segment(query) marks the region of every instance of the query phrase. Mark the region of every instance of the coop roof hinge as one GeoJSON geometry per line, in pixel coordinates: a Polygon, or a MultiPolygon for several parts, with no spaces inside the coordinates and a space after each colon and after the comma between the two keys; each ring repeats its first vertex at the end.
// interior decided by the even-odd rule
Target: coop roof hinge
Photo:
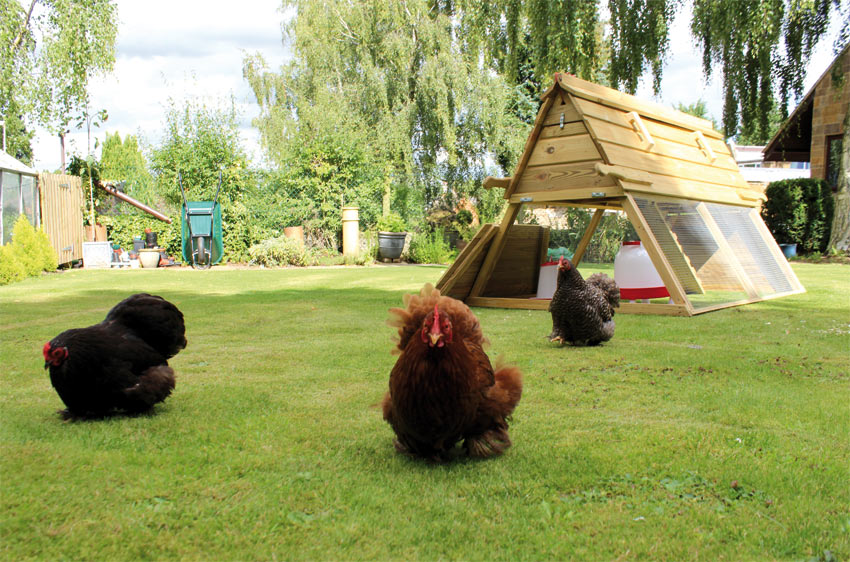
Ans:
{"type": "Polygon", "coordinates": [[[525,196],[520,198],[520,202],[532,202],[533,200],[533,198],[529,196],[525,196]]]}
{"type": "Polygon", "coordinates": [[[560,115],[560,129],[562,129],[564,128],[565,118],[565,114],[562,112],[560,115]]]}

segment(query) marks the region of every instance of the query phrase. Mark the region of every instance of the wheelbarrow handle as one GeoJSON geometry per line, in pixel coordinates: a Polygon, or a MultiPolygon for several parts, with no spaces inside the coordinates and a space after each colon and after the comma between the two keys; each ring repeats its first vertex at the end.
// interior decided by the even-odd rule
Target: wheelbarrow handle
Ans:
{"type": "Polygon", "coordinates": [[[183,200],[184,202],[184,207],[188,209],[187,201],[185,196],[185,192],[182,183],[182,172],[178,172],[178,182],[183,200]]]}
{"type": "Polygon", "coordinates": [[[213,203],[213,208],[215,207],[219,194],[221,186],[222,180],[222,174],[220,169],[219,171],[219,178],[218,185],[215,197],[213,203]]]}

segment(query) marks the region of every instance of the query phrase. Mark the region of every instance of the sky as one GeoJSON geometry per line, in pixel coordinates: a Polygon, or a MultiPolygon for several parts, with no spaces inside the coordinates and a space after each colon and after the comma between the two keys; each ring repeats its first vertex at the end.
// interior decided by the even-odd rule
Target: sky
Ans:
{"type": "MultiPolygon", "coordinates": [[[[283,41],[282,23],[292,12],[282,13],[280,0],[117,0],[119,24],[114,72],[108,76],[96,78],[91,87],[92,109],[107,109],[109,120],[92,133],[92,148],[96,138],[102,143],[106,133],[135,134],[149,146],[157,144],[164,130],[166,110],[170,99],[180,102],[188,97],[197,97],[213,106],[223,104],[233,95],[241,115],[240,135],[245,149],[256,163],[263,161],[258,132],[250,123],[260,112],[249,86],[242,76],[242,61],[246,53],[261,53],[274,71],[290,57],[290,51],[283,41]]],[[[689,33],[689,11],[687,7],[674,19],[660,96],[653,96],[650,76],[641,81],[636,96],[672,107],[679,103],[689,105],[700,99],[706,101],[709,114],[719,122],[722,115],[722,96],[719,74],[707,83],[702,75],[701,57],[689,33]]],[[[37,128],[33,146],[35,157],[34,167],[39,170],[54,170],[60,168],[60,145],[57,137],[37,128]]],[[[819,44],[811,60],[804,87],[807,91],[823,73],[833,58],[832,43],[840,19],[835,17],[828,38],[819,44]]],[[[88,142],[86,130],[68,134],[68,154],[86,154],[88,142]]]]}

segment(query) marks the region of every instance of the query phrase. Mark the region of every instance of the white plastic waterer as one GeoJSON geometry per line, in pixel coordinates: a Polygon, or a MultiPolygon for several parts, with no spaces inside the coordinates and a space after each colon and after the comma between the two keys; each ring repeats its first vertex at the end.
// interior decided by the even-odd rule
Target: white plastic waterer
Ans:
{"type": "Polygon", "coordinates": [[[651,261],[649,256],[640,241],[624,241],[621,246],[615,258],[615,281],[620,289],[621,299],[629,301],[642,300],[647,303],[651,299],[669,297],[669,293],[651,261]]]}
{"type": "Polygon", "coordinates": [[[536,297],[538,299],[552,299],[557,285],[558,261],[551,261],[542,264],[540,268],[536,297]]]}

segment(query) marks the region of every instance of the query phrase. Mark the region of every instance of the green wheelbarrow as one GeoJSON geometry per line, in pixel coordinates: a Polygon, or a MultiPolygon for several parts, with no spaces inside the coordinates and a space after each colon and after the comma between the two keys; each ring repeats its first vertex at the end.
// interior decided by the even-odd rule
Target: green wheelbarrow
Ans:
{"type": "Polygon", "coordinates": [[[184,202],[181,227],[183,260],[198,269],[206,269],[215,264],[220,262],[223,254],[221,208],[217,201],[221,186],[221,172],[219,172],[219,181],[214,201],[187,201],[182,183],[182,174],[178,173],[178,179],[181,192],[184,202]]]}

